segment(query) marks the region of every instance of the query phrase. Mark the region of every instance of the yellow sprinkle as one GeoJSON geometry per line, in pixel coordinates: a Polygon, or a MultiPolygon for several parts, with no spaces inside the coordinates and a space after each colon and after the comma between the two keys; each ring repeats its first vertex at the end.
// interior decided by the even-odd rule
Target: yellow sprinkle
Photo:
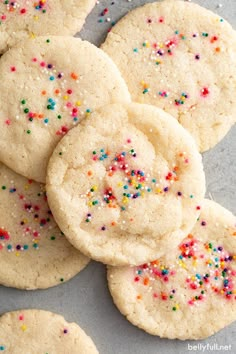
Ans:
{"type": "Polygon", "coordinates": [[[17,252],[14,254],[18,257],[21,255],[19,254],[21,253],[17,252]]]}
{"type": "Polygon", "coordinates": [[[26,190],[30,189],[29,188],[29,185],[25,185],[24,188],[26,190]]]}
{"type": "Polygon", "coordinates": [[[81,101],[77,101],[76,104],[76,106],[81,106],[81,101]]]}
{"type": "Polygon", "coordinates": [[[157,193],[161,193],[161,189],[160,188],[156,189],[155,193],[156,192],[157,193]]]}
{"type": "Polygon", "coordinates": [[[123,203],[126,204],[128,203],[129,199],[126,197],[125,196],[122,200],[123,203]]]}
{"type": "Polygon", "coordinates": [[[91,201],[89,203],[88,201],[88,206],[92,206],[93,205],[91,201]]]}
{"type": "Polygon", "coordinates": [[[68,100],[68,96],[66,95],[64,96],[63,97],[64,100],[68,100]]]}
{"type": "Polygon", "coordinates": [[[36,38],[36,36],[33,32],[32,34],[31,32],[30,37],[32,39],[36,38]]]}
{"type": "Polygon", "coordinates": [[[27,329],[27,327],[24,323],[21,327],[22,331],[24,331],[24,333],[27,329]]]}
{"type": "Polygon", "coordinates": [[[38,16],[34,16],[34,20],[37,21],[38,21],[39,17],[38,16]]]}
{"type": "Polygon", "coordinates": [[[98,187],[96,185],[91,188],[95,191],[97,191],[98,187]]]}
{"type": "Polygon", "coordinates": [[[122,182],[118,182],[117,185],[119,187],[120,187],[124,184],[122,182]]]}

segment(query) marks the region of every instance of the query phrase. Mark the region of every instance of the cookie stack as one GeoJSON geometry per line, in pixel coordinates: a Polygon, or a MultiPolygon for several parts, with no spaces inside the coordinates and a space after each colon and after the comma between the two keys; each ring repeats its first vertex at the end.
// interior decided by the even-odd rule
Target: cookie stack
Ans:
{"type": "MultiPolygon", "coordinates": [[[[3,12],[0,36],[0,49],[3,54],[0,60],[0,121],[1,127],[0,150],[0,265],[0,283],[7,286],[30,290],[52,287],[70,279],[87,265],[90,258],[108,265],[108,283],[114,302],[122,313],[135,325],[154,335],[174,339],[200,339],[211,335],[236,319],[236,259],[235,218],[230,212],[214,202],[205,199],[205,177],[200,153],[211,148],[221,140],[235,122],[236,102],[233,98],[236,87],[236,36],[231,26],[217,15],[192,3],[172,0],[148,4],[129,13],[112,29],[101,49],[77,38],[60,36],[74,34],[81,28],[85,18],[95,1],[79,1],[79,7],[72,2],[53,1],[54,13],[49,1],[44,0],[24,7],[18,2],[1,2],[0,8],[3,12]]],[[[42,350],[52,353],[97,353],[92,342],[77,325],[66,323],[61,317],[44,311],[28,310],[4,315],[0,321],[2,337],[5,342],[0,349],[12,354],[18,353],[14,346],[21,335],[20,349],[27,352],[29,343],[40,343],[42,350]],[[44,321],[53,323],[55,338],[50,343],[45,339],[48,333],[35,334],[44,321]],[[14,329],[15,336],[9,339],[9,327],[14,329]]]]}

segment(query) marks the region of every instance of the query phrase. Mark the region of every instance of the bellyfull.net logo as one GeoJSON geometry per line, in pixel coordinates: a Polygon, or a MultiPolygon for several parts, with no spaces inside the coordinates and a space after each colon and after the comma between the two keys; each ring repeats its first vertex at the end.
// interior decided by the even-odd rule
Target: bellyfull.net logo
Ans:
{"type": "Polygon", "coordinates": [[[190,351],[205,352],[210,351],[214,352],[219,351],[230,351],[232,350],[232,346],[231,344],[227,345],[219,345],[218,343],[208,344],[210,343],[204,344],[199,343],[194,345],[188,344],[188,345],[187,349],[190,351]]]}

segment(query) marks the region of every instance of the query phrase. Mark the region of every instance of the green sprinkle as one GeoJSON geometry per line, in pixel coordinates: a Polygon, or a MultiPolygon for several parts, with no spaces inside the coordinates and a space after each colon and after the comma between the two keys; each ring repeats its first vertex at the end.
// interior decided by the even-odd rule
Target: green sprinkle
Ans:
{"type": "Polygon", "coordinates": [[[27,134],[31,134],[31,130],[27,130],[27,134]]]}
{"type": "Polygon", "coordinates": [[[29,109],[27,108],[25,108],[24,111],[24,113],[27,113],[25,114],[29,113],[29,109]]]}
{"type": "Polygon", "coordinates": [[[23,247],[25,251],[26,250],[29,248],[28,245],[24,245],[23,247]]]}
{"type": "Polygon", "coordinates": [[[64,278],[60,278],[60,281],[63,282],[64,282],[64,278]]]}
{"type": "Polygon", "coordinates": [[[59,152],[60,157],[63,153],[61,152],[59,152]]]}
{"type": "Polygon", "coordinates": [[[173,307],[172,310],[175,311],[177,310],[176,307],[173,307]]]}
{"type": "Polygon", "coordinates": [[[50,39],[48,39],[47,38],[46,43],[50,43],[50,39]]]}
{"type": "Polygon", "coordinates": [[[55,240],[57,238],[55,236],[51,236],[51,240],[55,240]]]}
{"type": "Polygon", "coordinates": [[[2,190],[6,190],[6,186],[2,186],[2,190]]]}
{"type": "Polygon", "coordinates": [[[22,105],[23,103],[23,106],[26,102],[27,101],[23,99],[21,102],[22,105]]]}

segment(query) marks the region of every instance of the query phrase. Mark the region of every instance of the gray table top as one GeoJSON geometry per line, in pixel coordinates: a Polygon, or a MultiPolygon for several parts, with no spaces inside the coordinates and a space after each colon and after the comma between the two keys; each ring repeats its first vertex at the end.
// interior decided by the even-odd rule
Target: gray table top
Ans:
{"type": "MultiPolygon", "coordinates": [[[[42,291],[28,292],[0,287],[0,313],[25,308],[37,308],[47,310],[61,314],[69,321],[75,321],[90,335],[96,344],[101,354],[166,354],[188,353],[191,349],[188,345],[198,345],[198,349],[194,353],[204,352],[202,346],[208,344],[210,350],[205,349],[204,353],[220,353],[219,347],[225,345],[231,345],[231,349],[226,353],[236,353],[236,323],[230,326],[206,340],[197,342],[183,342],[175,340],[166,340],[151,336],[131,325],[119,312],[113,304],[107,287],[105,266],[92,261],[89,266],[77,276],[70,281],[57,287],[42,291]]],[[[217,145],[214,149],[205,153],[203,157],[207,182],[207,192],[206,196],[212,198],[236,214],[236,205],[235,201],[236,193],[236,125],[229,133],[222,142],[217,145]]],[[[86,25],[80,34],[81,37],[97,45],[101,44],[105,38],[112,21],[116,21],[133,8],[148,2],[154,2],[150,0],[118,0],[114,1],[108,0],[101,0],[87,19],[86,25]],[[105,17],[109,21],[99,22],[101,12],[104,8],[108,8],[108,13],[105,17]]],[[[236,29],[236,0],[197,0],[196,2],[212,10],[226,18],[236,29]]]]}

